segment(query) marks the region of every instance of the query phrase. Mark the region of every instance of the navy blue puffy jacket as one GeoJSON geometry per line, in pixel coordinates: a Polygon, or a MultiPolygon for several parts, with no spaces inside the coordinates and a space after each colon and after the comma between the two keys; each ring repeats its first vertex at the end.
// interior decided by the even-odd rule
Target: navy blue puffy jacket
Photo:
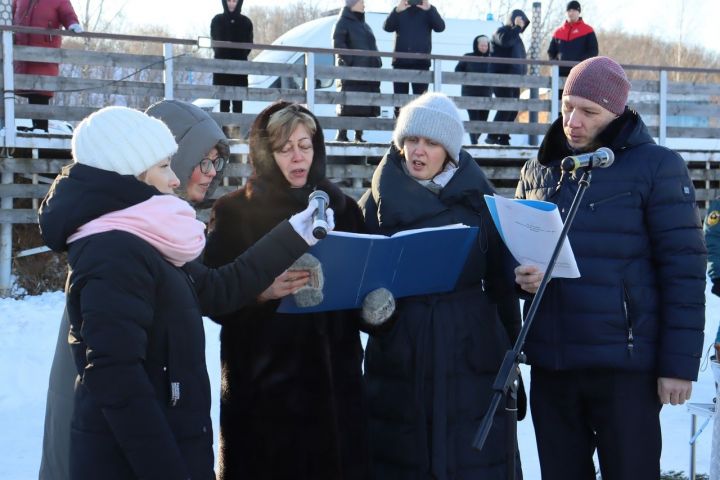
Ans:
{"type": "MultiPolygon", "coordinates": [[[[628,110],[601,134],[601,143],[615,150],[615,163],[608,169],[596,169],[568,235],[582,275],[579,279],[553,279],[549,284],[527,339],[525,350],[530,364],[551,370],[598,368],[654,372],[661,377],[696,380],[703,342],[706,251],[693,186],[683,159],[672,151],[654,143],[639,115],[628,110]]],[[[558,189],[560,159],[569,154],[562,130],[562,119],[557,119],[540,147],[538,158],[525,163],[516,193],[516,197],[551,201],[559,206],[562,217],[566,215],[578,187],[578,177],[567,176],[558,189]]]]}

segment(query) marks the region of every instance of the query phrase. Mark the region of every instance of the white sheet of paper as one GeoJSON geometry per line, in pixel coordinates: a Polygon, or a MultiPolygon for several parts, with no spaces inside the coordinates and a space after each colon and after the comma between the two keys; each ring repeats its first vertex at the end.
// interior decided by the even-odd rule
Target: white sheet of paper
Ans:
{"type": "MultiPolygon", "coordinates": [[[[551,204],[554,208],[547,210],[534,207],[531,203],[525,203],[521,200],[511,200],[494,194],[494,200],[501,233],[508,248],[517,261],[521,264],[535,265],[543,271],[547,271],[547,267],[554,248],[560,235],[563,225],[557,206],[551,204]]],[[[581,277],[568,237],[564,242],[553,271],[552,277],[576,278],[581,277]]]]}

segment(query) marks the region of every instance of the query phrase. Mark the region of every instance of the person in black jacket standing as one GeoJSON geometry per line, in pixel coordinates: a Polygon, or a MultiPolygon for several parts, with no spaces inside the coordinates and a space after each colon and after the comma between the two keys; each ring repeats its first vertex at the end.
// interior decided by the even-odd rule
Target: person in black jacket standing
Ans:
{"type": "MultiPolygon", "coordinates": [[[[230,152],[226,137],[210,115],[195,105],[177,100],[164,100],[149,106],[145,113],[163,121],[174,135],[178,148],[173,157],[172,167],[179,179],[178,195],[197,209],[207,202],[205,197],[210,195],[222,176],[222,165],[230,152]]],[[[71,421],[73,410],[75,380],[77,372],[67,338],[70,325],[66,310],[62,317],[51,369],[47,395],[44,433],[39,478],[43,480],[69,480],[69,446],[71,421]]],[[[197,216],[201,219],[202,210],[197,216]]]]}
{"type": "MultiPolygon", "coordinates": [[[[223,13],[216,15],[211,22],[211,39],[217,41],[223,41],[243,43],[253,43],[253,24],[249,18],[241,14],[242,0],[222,0],[223,13]]],[[[213,78],[213,85],[246,87],[248,83],[246,74],[214,73],[213,78]]],[[[246,49],[224,48],[214,48],[214,58],[221,59],[247,60],[250,50],[246,49]]],[[[242,113],[242,100],[232,100],[232,112],[237,113],[242,113]]],[[[230,100],[220,100],[220,112],[230,112],[230,100]]]]}
{"type": "MultiPolygon", "coordinates": [[[[465,56],[484,57],[489,57],[491,54],[489,38],[485,35],[478,35],[473,41],[473,51],[465,54],[465,56]]],[[[467,85],[463,84],[461,88],[461,95],[464,97],[492,97],[492,87],[481,85],[467,85]]],[[[489,73],[490,63],[481,62],[477,62],[459,61],[455,69],[456,72],[489,73]]],[[[489,110],[468,109],[468,114],[470,121],[487,121],[489,110]]],[[[477,145],[480,134],[476,133],[470,133],[471,144],[477,145]]]]}
{"type": "MultiPolygon", "coordinates": [[[[365,21],[365,9],[364,0],[345,0],[346,6],[341,10],[333,31],[333,48],[377,51],[376,40],[371,28],[365,21]]],[[[371,68],[381,68],[382,64],[381,58],[377,56],[347,55],[341,54],[337,56],[337,66],[347,66],[371,68]]],[[[339,104],[337,108],[338,116],[365,117],[377,117],[380,113],[380,107],[371,105],[345,105],[339,104]]],[[[380,82],[375,81],[353,80],[344,79],[339,81],[339,91],[374,92],[380,93],[380,82]]],[[[346,129],[340,129],[335,139],[337,141],[348,141],[346,129]]],[[[361,130],[355,129],[355,142],[364,142],[361,130]]]]}
{"type": "MultiPolygon", "coordinates": [[[[429,0],[399,0],[398,4],[390,13],[384,22],[383,29],[388,32],[395,32],[395,39],[394,52],[430,54],[432,49],[432,32],[441,32],[445,30],[445,23],[435,7],[431,5],[429,0]]],[[[392,65],[394,69],[429,70],[431,64],[430,59],[393,58],[392,65]]],[[[408,94],[410,88],[408,82],[393,82],[394,94],[408,94]]],[[[413,94],[418,95],[426,92],[429,84],[412,82],[412,88],[413,94]]],[[[398,118],[400,107],[395,107],[395,117],[398,118]]]]}
{"type": "MultiPolygon", "coordinates": [[[[506,463],[512,452],[507,449],[507,413],[498,409],[486,448],[479,452],[471,447],[471,441],[485,413],[492,394],[492,384],[504,356],[520,330],[520,309],[512,278],[513,262],[492,221],[483,196],[494,191],[482,170],[468,153],[461,148],[464,129],[460,114],[452,100],[442,93],[425,93],[402,108],[393,133],[393,143],[373,174],[371,187],[359,200],[369,233],[392,235],[405,230],[441,226],[459,223],[478,227],[478,236],[453,291],[397,299],[396,310],[386,325],[372,331],[367,344],[364,370],[368,393],[374,474],[375,480],[458,479],[502,480],[506,478],[506,463]]],[[[522,479],[520,465],[516,462],[517,479],[522,479]]]]}
{"type": "MultiPolygon", "coordinates": [[[[492,56],[502,58],[526,59],[525,47],[521,36],[531,22],[522,10],[517,9],[512,11],[508,18],[507,23],[496,31],[492,39],[492,56]]],[[[527,74],[527,64],[492,64],[491,73],[522,75],[527,74]]],[[[507,98],[520,99],[520,87],[494,87],[494,93],[497,98],[507,98]]],[[[485,141],[489,144],[510,145],[510,134],[489,134],[485,141]]],[[[493,121],[514,122],[517,116],[518,111],[497,111],[493,121]]]]}
{"type": "Polygon", "coordinates": [[[171,168],[171,157],[178,147],[166,124],[141,112],[123,107],[105,107],[82,120],[72,138],[73,163],[58,175],[40,208],[39,221],[44,241],[55,251],[67,250],[70,269],[66,292],[71,344],[79,378],[76,382],[70,444],[70,478],[127,480],[141,478],[214,479],[209,382],[205,363],[202,315],[232,311],[252,300],[313,244],[311,207],[282,223],[252,249],[224,268],[210,269],[195,261],[205,245],[204,228],[190,205],[172,194],[180,183],[171,168]]]}
{"type": "MultiPolygon", "coordinates": [[[[579,187],[581,172],[561,173],[562,158],[606,147],[614,151],[615,161],[609,168],[593,169],[591,184],[583,199],[568,235],[582,276],[574,279],[554,278],[549,282],[523,349],[531,369],[531,408],[543,479],[595,479],[593,452],[597,449],[602,478],[625,480],[660,478],[661,436],[659,414],[663,404],[681,405],[689,398],[702,353],[705,316],[705,281],[706,249],[693,184],[683,159],[675,152],[655,144],[639,114],[626,107],[630,85],[622,67],[609,57],[594,57],[577,64],[571,71],[564,90],[561,118],[556,119],[545,136],[536,158],[524,164],[515,197],[554,202],[565,217],[579,187]]],[[[516,281],[524,291],[535,294],[543,275],[536,266],[522,265],[516,268],[516,281]]]]}
{"type": "MultiPolygon", "coordinates": [[[[220,336],[221,349],[222,387],[220,413],[219,480],[366,480],[371,479],[364,386],[362,379],[362,349],[359,333],[361,314],[355,310],[290,314],[277,312],[283,293],[268,289],[249,304],[229,314],[211,317],[223,325],[220,336]]],[[[315,116],[302,106],[281,101],[270,105],[256,116],[249,135],[250,158],[254,171],[245,186],[218,199],[213,208],[204,260],[209,267],[223,265],[244,252],[279,221],[303,209],[311,192],[321,190],[328,194],[338,231],[361,233],[364,229],[362,214],[355,200],[345,194],[325,176],[326,156],[323,132],[315,116]]]]}

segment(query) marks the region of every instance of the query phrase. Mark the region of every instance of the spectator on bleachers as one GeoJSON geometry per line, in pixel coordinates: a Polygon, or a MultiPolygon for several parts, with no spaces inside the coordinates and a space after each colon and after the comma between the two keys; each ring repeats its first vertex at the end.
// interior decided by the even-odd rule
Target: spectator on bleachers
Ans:
{"type": "MultiPolygon", "coordinates": [[[[498,29],[492,37],[492,57],[520,59],[526,59],[526,50],[521,36],[531,22],[522,10],[516,9],[509,16],[506,24],[498,29]]],[[[492,64],[491,73],[522,75],[527,74],[527,64],[492,64]]],[[[496,98],[520,99],[520,88],[510,86],[508,87],[494,87],[494,93],[496,98]]],[[[485,140],[486,144],[510,145],[510,135],[506,133],[500,134],[489,134],[485,140]]],[[[517,110],[496,111],[494,122],[514,122],[517,116],[517,110]]]]}
{"type": "MultiPolygon", "coordinates": [[[[70,0],[12,0],[13,25],[20,26],[56,29],[63,27],[74,32],[79,33],[83,31],[70,0]]],[[[14,36],[14,45],[53,48],[61,48],[62,36],[57,35],[35,34],[16,32],[14,36]]],[[[14,72],[18,74],[52,76],[58,76],[60,66],[56,63],[21,61],[14,61],[14,72]]],[[[49,105],[50,100],[55,94],[51,91],[27,90],[19,90],[16,94],[27,98],[30,104],[43,105],[49,105]]],[[[49,121],[45,119],[32,119],[32,128],[47,132],[49,127],[49,121]]]]}
{"type": "MultiPolygon", "coordinates": [[[[421,53],[430,54],[432,49],[432,32],[443,32],[445,28],[445,23],[435,7],[431,5],[429,0],[399,0],[397,5],[390,13],[382,26],[385,31],[395,33],[394,52],[411,53],[421,53]]],[[[419,70],[429,70],[431,64],[430,59],[393,58],[392,65],[394,69],[419,70]]],[[[394,94],[409,94],[410,84],[406,82],[393,82],[394,94]]],[[[418,95],[426,92],[429,84],[412,82],[412,93],[418,95]]],[[[399,107],[395,107],[395,118],[399,116],[399,107]]]]}
{"type": "MultiPolygon", "coordinates": [[[[243,43],[253,43],[253,23],[247,16],[241,14],[242,0],[222,0],[223,12],[214,17],[211,23],[211,39],[215,41],[223,41],[243,43]]],[[[247,87],[248,81],[246,74],[221,73],[213,73],[213,85],[247,87]]],[[[221,59],[247,60],[251,49],[219,48],[214,48],[214,58],[221,59]]],[[[220,112],[230,112],[231,99],[224,99],[220,101],[220,112]]],[[[242,101],[232,99],[232,113],[242,113],[242,101]]]]}
{"type": "MultiPolygon", "coordinates": [[[[490,43],[489,38],[485,35],[478,35],[473,41],[473,51],[464,56],[487,57],[491,56],[490,43]]],[[[492,97],[492,87],[481,85],[467,85],[463,84],[461,88],[461,95],[464,97],[492,97]]],[[[456,72],[489,73],[490,63],[478,62],[459,61],[455,69],[456,72]]],[[[486,121],[490,110],[484,109],[468,109],[469,121],[486,121]]],[[[480,135],[479,133],[470,133],[471,144],[476,145],[480,135]]]]}
{"type": "MultiPolygon", "coordinates": [[[[333,31],[333,48],[366,50],[377,51],[376,39],[372,30],[365,20],[365,7],[364,0],[345,0],[345,7],[341,10],[333,31]]],[[[337,55],[337,66],[348,66],[372,68],[381,68],[382,64],[381,58],[376,56],[346,55],[337,55]]],[[[337,109],[338,116],[361,117],[377,117],[380,113],[380,107],[375,105],[346,105],[338,104],[337,109]]],[[[339,84],[339,91],[371,92],[380,93],[380,82],[375,81],[340,79],[339,84]]],[[[339,129],[335,140],[348,142],[347,129],[339,129]]],[[[355,129],[355,142],[364,142],[362,129],[355,129]]]]}

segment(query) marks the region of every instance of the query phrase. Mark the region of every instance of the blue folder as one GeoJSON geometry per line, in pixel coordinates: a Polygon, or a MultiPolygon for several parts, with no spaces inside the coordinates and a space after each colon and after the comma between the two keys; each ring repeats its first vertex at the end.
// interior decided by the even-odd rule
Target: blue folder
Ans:
{"type": "Polygon", "coordinates": [[[281,313],[302,313],[360,308],[364,298],[371,291],[381,287],[388,288],[396,298],[451,291],[455,286],[471,247],[477,238],[478,228],[461,225],[413,230],[398,233],[391,237],[340,232],[330,232],[327,237],[311,248],[309,252],[320,260],[324,276],[323,301],[318,306],[303,308],[297,306],[292,295],[284,297],[277,311],[281,313]]]}

